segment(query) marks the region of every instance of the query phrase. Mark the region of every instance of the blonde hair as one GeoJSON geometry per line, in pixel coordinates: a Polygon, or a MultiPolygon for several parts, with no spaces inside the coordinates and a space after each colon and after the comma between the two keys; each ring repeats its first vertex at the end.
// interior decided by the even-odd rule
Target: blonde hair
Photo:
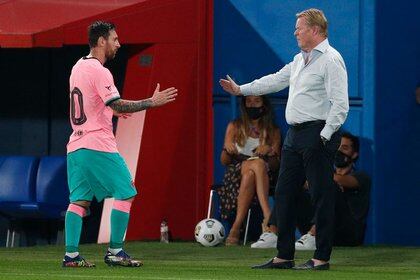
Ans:
{"type": "Polygon", "coordinates": [[[296,14],[296,18],[299,18],[304,17],[306,20],[309,26],[318,26],[320,29],[320,34],[326,36],[324,37],[328,37],[328,30],[327,32],[328,23],[326,18],[324,14],[321,10],[313,8],[311,8],[300,12],[296,14]]]}

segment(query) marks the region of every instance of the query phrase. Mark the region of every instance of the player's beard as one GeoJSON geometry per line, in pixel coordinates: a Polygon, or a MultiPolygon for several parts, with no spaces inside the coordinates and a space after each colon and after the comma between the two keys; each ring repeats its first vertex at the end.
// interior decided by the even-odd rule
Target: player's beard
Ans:
{"type": "Polygon", "coordinates": [[[117,50],[118,49],[113,50],[110,46],[109,49],[108,47],[105,53],[105,56],[107,60],[111,60],[115,58],[117,50]]]}

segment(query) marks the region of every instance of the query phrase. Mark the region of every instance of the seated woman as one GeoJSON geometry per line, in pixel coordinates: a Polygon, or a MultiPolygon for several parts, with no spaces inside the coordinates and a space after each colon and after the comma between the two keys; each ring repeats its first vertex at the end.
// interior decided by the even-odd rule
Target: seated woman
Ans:
{"type": "Polygon", "coordinates": [[[240,229],[248,210],[256,195],[264,216],[263,227],[266,227],[270,214],[270,209],[268,197],[269,187],[277,179],[276,174],[279,168],[280,142],[280,131],[274,123],[272,109],[267,97],[261,96],[247,96],[242,98],[240,109],[241,117],[228,124],[226,131],[223,151],[221,154],[221,163],[226,166],[226,171],[223,182],[224,186],[219,189],[218,193],[221,199],[221,214],[222,218],[228,220],[236,212],[236,217],[228,237],[226,240],[226,246],[239,244],[240,229]]]}

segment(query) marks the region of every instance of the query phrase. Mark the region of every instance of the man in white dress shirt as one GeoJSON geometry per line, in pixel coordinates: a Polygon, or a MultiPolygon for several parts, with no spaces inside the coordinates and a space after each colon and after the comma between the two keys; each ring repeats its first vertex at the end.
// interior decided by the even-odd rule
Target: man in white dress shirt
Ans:
{"type": "Polygon", "coordinates": [[[224,90],[234,95],[260,95],[277,92],[289,86],[289,95],[286,107],[286,120],[290,127],[287,133],[282,150],[279,178],[275,194],[275,207],[278,229],[277,256],[265,264],[254,266],[253,268],[305,269],[324,270],[329,269],[329,261],[332,249],[335,197],[333,159],[340,142],[340,136],[337,132],[346,119],[349,110],[347,76],[345,64],[339,52],[329,45],[327,29],[327,21],[322,11],[315,9],[308,9],[297,14],[296,28],[294,33],[301,51],[293,60],[276,73],[265,76],[250,83],[239,86],[228,75],[226,80],[221,78],[220,83],[224,90]],[[317,229],[316,238],[316,250],[312,259],[301,265],[295,266],[294,262],[296,213],[296,196],[305,181],[306,177],[308,182],[312,201],[315,207],[315,220],[317,229]]]}

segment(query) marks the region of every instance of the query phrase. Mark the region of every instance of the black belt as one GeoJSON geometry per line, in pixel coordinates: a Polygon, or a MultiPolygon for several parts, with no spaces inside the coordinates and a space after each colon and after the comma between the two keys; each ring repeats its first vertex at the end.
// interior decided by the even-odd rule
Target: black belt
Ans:
{"type": "Polygon", "coordinates": [[[316,120],[314,121],[310,121],[297,124],[294,124],[290,126],[293,128],[298,129],[302,129],[310,126],[317,125],[325,125],[325,121],[323,120],[316,120]]]}

